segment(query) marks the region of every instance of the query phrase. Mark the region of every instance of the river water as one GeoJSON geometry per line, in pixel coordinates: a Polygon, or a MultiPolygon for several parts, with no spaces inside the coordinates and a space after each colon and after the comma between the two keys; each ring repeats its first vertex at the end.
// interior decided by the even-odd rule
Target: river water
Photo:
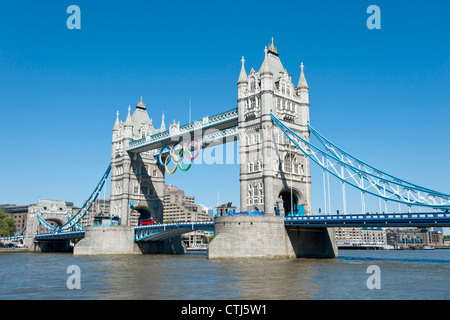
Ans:
{"type": "Polygon", "coordinates": [[[450,250],[445,250],[379,251],[363,251],[351,250],[339,251],[339,257],[335,259],[264,259],[208,260],[205,253],[189,253],[184,255],[88,256],[74,256],[70,254],[30,253],[0,253],[0,299],[26,300],[41,299],[96,299],[209,300],[247,300],[348,299],[412,299],[431,299],[435,300],[450,299],[450,250]],[[369,278],[374,276],[379,288],[369,289],[367,283],[369,278]],[[81,289],[69,289],[67,282],[76,283],[75,276],[81,289]],[[376,273],[368,272],[369,267],[374,265],[379,268],[376,273]],[[68,266],[78,266],[79,270],[74,273],[68,266]]]}

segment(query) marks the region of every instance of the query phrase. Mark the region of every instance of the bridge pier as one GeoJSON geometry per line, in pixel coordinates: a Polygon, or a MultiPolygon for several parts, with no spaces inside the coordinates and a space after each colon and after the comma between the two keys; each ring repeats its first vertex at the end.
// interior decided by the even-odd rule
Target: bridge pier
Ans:
{"type": "Polygon", "coordinates": [[[168,239],[155,241],[145,241],[135,242],[135,234],[134,227],[128,226],[92,226],[86,228],[85,237],[76,244],[73,251],[73,255],[91,255],[114,254],[182,254],[186,252],[181,240],[181,236],[175,236],[168,239]]]}
{"type": "Polygon", "coordinates": [[[284,226],[284,221],[283,217],[277,216],[249,215],[237,215],[233,216],[224,216],[215,218],[215,236],[208,248],[208,259],[227,258],[256,258],[295,257],[294,250],[290,244],[289,239],[284,226]]]}
{"type": "Polygon", "coordinates": [[[90,255],[113,254],[139,254],[141,253],[134,241],[134,228],[129,226],[92,226],[86,228],[85,237],[75,245],[73,255],[90,255]]]}
{"type": "Polygon", "coordinates": [[[287,229],[284,224],[284,218],[280,216],[268,216],[237,215],[218,217],[215,220],[215,236],[208,248],[208,259],[233,258],[332,258],[337,257],[338,251],[331,228],[319,228],[309,229],[296,227],[287,229]]]}

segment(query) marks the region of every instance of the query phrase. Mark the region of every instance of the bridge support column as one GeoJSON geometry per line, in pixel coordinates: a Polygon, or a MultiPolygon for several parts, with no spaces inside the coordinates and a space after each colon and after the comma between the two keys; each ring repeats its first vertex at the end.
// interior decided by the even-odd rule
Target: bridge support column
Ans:
{"type": "Polygon", "coordinates": [[[258,258],[295,257],[294,251],[291,245],[286,231],[284,225],[284,221],[283,217],[275,216],[267,216],[238,215],[234,216],[229,216],[217,217],[215,220],[215,236],[208,248],[208,259],[233,258],[258,258]]]}
{"type": "Polygon", "coordinates": [[[129,226],[92,226],[86,228],[85,237],[76,244],[74,248],[74,255],[90,255],[113,254],[140,254],[140,251],[134,240],[134,228],[129,226]]]}
{"type": "Polygon", "coordinates": [[[285,227],[284,218],[279,216],[266,216],[237,215],[218,217],[215,220],[215,236],[208,248],[208,259],[233,258],[333,258],[337,257],[338,252],[334,237],[334,233],[332,228],[313,228],[285,227]]]}

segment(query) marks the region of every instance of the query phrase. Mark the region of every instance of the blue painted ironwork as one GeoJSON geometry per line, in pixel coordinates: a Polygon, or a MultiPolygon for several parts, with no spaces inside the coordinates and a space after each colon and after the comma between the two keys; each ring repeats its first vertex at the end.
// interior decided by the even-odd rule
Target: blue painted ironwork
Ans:
{"type": "Polygon", "coordinates": [[[142,241],[151,237],[155,237],[157,235],[161,235],[168,232],[168,235],[178,235],[189,232],[196,231],[214,232],[214,221],[198,221],[196,222],[182,222],[176,223],[156,224],[144,226],[140,226],[135,228],[135,242],[142,241]],[[172,231],[178,231],[175,233],[172,231]]]}
{"type": "Polygon", "coordinates": [[[264,215],[264,212],[262,211],[257,210],[253,211],[245,212],[232,212],[231,210],[225,215],[229,216],[244,215],[264,215]]]}
{"type": "MultiPolygon", "coordinates": [[[[283,220],[286,227],[293,227],[297,226],[302,227],[450,227],[450,213],[397,213],[375,214],[358,214],[336,215],[320,215],[288,216],[283,220]]],[[[158,224],[135,227],[135,242],[166,239],[175,236],[194,231],[214,232],[214,221],[198,221],[194,222],[187,222],[158,224]]],[[[77,231],[54,232],[36,235],[36,240],[78,239],[85,237],[85,230],[77,231]]],[[[1,240],[11,239],[15,237],[6,237],[1,240]]]]}
{"type": "Polygon", "coordinates": [[[450,209],[450,195],[419,186],[401,179],[395,177],[375,168],[347,153],[325,138],[308,124],[308,127],[311,132],[319,141],[325,149],[325,151],[314,145],[288,127],[271,112],[271,117],[274,122],[293,144],[298,148],[310,159],[317,164],[324,170],[336,177],[343,182],[350,185],[364,193],[370,194],[380,198],[386,201],[391,201],[411,206],[420,206],[443,210],[450,209]]]}
{"type": "Polygon", "coordinates": [[[47,230],[57,232],[66,231],[75,228],[79,229],[80,226],[79,223],[86,214],[88,212],[100,193],[110,173],[111,169],[111,165],[110,163],[107,169],[102,177],[100,181],[88,199],[79,210],[72,218],[69,218],[68,222],[67,222],[61,226],[53,226],[46,221],[38,212],[37,216],[38,220],[47,230]]]}
{"type": "Polygon", "coordinates": [[[85,230],[80,230],[82,231],[74,231],[54,232],[48,233],[38,234],[35,236],[35,240],[39,241],[40,240],[52,240],[73,239],[77,239],[84,238],[85,234],[85,230]]]}
{"type": "Polygon", "coordinates": [[[285,217],[285,226],[294,226],[313,227],[317,226],[324,227],[445,227],[450,226],[450,213],[398,213],[376,214],[358,214],[336,215],[318,215],[296,216],[285,217]]]}

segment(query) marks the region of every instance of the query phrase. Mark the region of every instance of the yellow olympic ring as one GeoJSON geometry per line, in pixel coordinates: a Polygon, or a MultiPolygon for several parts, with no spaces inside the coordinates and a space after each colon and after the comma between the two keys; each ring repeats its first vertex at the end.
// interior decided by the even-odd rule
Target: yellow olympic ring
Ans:
{"type": "Polygon", "coordinates": [[[165,170],[168,174],[172,174],[176,171],[177,167],[178,157],[175,155],[171,153],[169,156],[168,155],[165,161],[165,165],[164,163],[165,170]],[[174,157],[174,161],[175,165],[172,171],[170,171],[167,169],[167,165],[169,160],[172,157],[174,157]]]}

